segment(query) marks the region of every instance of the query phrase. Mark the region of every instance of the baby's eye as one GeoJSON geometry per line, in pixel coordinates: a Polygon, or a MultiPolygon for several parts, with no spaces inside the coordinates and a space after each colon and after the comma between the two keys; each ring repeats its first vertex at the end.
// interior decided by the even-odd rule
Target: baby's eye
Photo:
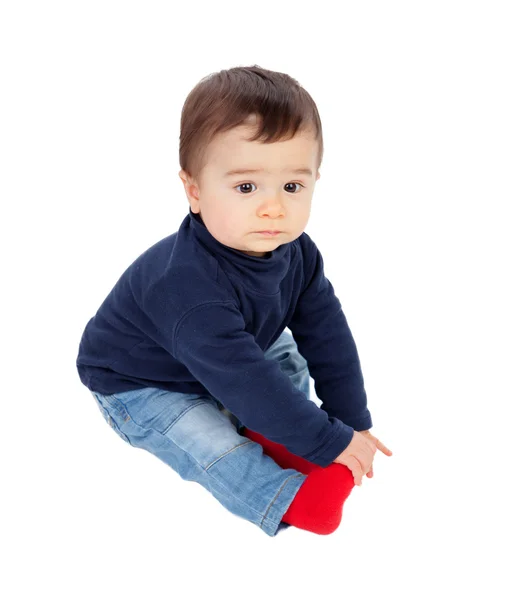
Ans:
{"type": "MultiPolygon", "coordinates": [[[[249,183],[242,183],[244,184],[240,184],[233,189],[241,188],[243,187],[247,194],[251,190],[245,190],[246,186],[252,186],[255,184],[249,183]]],[[[296,182],[291,182],[285,185],[296,185],[301,187],[302,188],[306,187],[301,184],[296,182]]],[[[243,193],[242,190],[241,193],[243,193]]],[[[290,192],[293,193],[295,192],[290,192]]]]}
{"type": "Polygon", "coordinates": [[[244,190],[240,192],[243,193],[243,191],[245,191],[249,192],[251,190],[246,190],[246,187],[251,186],[255,185],[254,184],[248,183],[244,183],[239,185],[234,189],[240,188],[244,188],[244,190]]]}

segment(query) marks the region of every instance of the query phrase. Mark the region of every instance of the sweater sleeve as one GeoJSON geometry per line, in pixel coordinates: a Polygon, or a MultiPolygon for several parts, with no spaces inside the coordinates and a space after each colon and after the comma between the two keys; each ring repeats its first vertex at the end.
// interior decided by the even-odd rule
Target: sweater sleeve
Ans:
{"type": "Polygon", "coordinates": [[[357,431],[365,430],[372,427],[372,420],[368,408],[363,376],[356,345],[339,300],[336,296],[332,285],[325,275],[323,259],[319,250],[308,235],[303,233],[304,263],[308,276],[308,283],[299,297],[297,305],[289,325],[300,352],[307,362],[310,374],[314,381],[317,396],[322,402],[321,409],[329,415],[337,418],[357,431]]]}
{"type": "Polygon", "coordinates": [[[203,386],[247,427],[273,441],[284,445],[291,452],[321,466],[327,466],[349,445],[354,433],[353,429],[334,417],[330,417],[293,385],[281,369],[277,360],[267,359],[252,334],[246,331],[243,315],[234,304],[229,302],[209,302],[193,308],[182,317],[175,327],[173,347],[177,358],[203,386]]]}

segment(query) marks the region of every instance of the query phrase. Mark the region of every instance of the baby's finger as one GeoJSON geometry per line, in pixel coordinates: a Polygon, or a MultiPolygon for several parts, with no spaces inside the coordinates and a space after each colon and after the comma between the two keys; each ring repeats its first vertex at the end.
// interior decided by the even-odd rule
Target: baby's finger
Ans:
{"type": "Polygon", "coordinates": [[[355,485],[362,485],[362,478],[364,474],[362,466],[360,462],[356,458],[352,456],[347,465],[350,469],[354,478],[355,485]]]}
{"type": "Polygon", "coordinates": [[[374,449],[372,454],[367,450],[359,454],[358,459],[361,464],[362,469],[364,474],[367,474],[369,471],[373,462],[375,453],[376,452],[376,448],[374,445],[374,449]]]}
{"type": "Polygon", "coordinates": [[[385,455],[390,456],[393,454],[392,451],[387,448],[381,441],[377,439],[376,442],[377,448],[382,451],[385,455]]]}

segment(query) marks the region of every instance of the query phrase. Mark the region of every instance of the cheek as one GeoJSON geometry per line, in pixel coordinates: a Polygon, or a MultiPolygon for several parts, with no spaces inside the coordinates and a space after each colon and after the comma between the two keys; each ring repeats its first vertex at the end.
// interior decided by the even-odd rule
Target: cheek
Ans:
{"type": "Polygon", "coordinates": [[[223,206],[221,208],[214,211],[213,223],[214,229],[223,239],[229,239],[238,236],[242,223],[242,219],[231,207],[223,206]]]}
{"type": "Polygon", "coordinates": [[[241,232],[242,234],[243,220],[241,216],[232,211],[228,211],[228,212],[224,214],[224,217],[222,225],[223,230],[229,238],[233,238],[237,237],[241,232]]]}

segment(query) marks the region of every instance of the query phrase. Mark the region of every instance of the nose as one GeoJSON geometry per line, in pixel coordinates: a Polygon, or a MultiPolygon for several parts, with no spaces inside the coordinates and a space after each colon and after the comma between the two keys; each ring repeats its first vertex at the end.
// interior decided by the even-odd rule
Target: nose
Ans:
{"type": "Polygon", "coordinates": [[[283,205],[281,201],[276,194],[273,198],[265,202],[259,210],[260,215],[265,216],[265,215],[271,218],[276,218],[279,216],[284,216],[284,209],[283,205]]]}

